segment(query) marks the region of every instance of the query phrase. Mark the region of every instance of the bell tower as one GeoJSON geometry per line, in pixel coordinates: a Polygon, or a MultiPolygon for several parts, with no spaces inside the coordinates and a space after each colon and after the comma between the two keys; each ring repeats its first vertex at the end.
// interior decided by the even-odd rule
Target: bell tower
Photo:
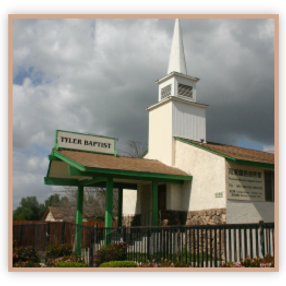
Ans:
{"type": "Polygon", "coordinates": [[[206,111],[207,105],[195,102],[197,98],[196,89],[196,84],[199,80],[199,78],[187,75],[182,32],[179,19],[176,18],[167,75],[156,81],[158,85],[158,103],[146,108],[149,112],[149,141],[148,158],[152,159],[156,159],[171,166],[173,165],[174,151],[174,137],[180,137],[196,141],[206,142],[206,111]]]}

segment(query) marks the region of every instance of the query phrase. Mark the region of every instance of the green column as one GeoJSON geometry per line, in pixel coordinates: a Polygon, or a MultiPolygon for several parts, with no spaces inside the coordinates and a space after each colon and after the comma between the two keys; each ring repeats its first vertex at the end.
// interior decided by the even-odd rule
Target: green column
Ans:
{"type": "MultiPolygon", "coordinates": [[[[106,183],[106,196],[105,215],[105,228],[111,228],[112,226],[112,218],[113,200],[113,178],[108,177],[106,183]]],[[[108,233],[112,231],[110,230],[105,230],[105,245],[109,244],[111,240],[111,236],[108,236],[108,233]]]]}
{"type": "Polygon", "coordinates": [[[120,188],[118,190],[118,218],[117,223],[118,221],[117,227],[121,227],[122,225],[122,210],[123,194],[123,190],[124,189],[120,188]]]}
{"type": "Polygon", "coordinates": [[[76,231],[75,252],[79,255],[81,255],[81,238],[82,226],[81,228],[82,222],[83,203],[83,193],[84,187],[82,186],[78,186],[77,203],[76,222],[76,231]]]}
{"type": "Polygon", "coordinates": [[[157,181],[153,181],[152,184],[152,225],[154,226],[158,226],[158,183],[157,181]]]}

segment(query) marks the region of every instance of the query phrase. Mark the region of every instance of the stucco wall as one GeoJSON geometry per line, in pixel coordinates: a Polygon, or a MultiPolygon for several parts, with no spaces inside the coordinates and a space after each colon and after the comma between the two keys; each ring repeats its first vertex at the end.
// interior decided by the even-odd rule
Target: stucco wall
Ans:
{"type": "Polygon", "coordinates": [[[226,220],[227,224],[238,223],[258,223],[261,219],[265,222],[274,222],[274,203],[268,202],[249,202],[241,201],[227,200],[226,215],[226,220]]]}
{"type": "MultiPolygon", "coordinates": [[[[226,210],[226,221],[228,224],[233,223],[258,223],[261,219],[265,222],[274,222],[274,202],[266,202],[264,193],[264,201],[252,201],[234,200],[227,197],[226,210]]],[[[264,171],[268,169],[239,165],[230,162],[226,162],[226,177],[228,176],[228,172],[229,168],[240,169],[251,171],[261,172],[263,183],[263,193],[265,192],[264,179],[264,171]]]]}
{"type": "Polygon", "coordinates": [[[175,140],[175,167],[179,168],[184,171],[193,176],[192,183],[184,183],[181,188],[180,185],[172,186],[171,197],[174,198],[181,192],[180,196],[181,204],[181,209],[178,209],[180,205],[178,201],[172,205],[172,210],[187,210],[191,211],[200,210],[224,208],[226,207],[226,201],[225,192],[226,188],[225,169],[225,159],[222,157],[185,143],[175,140]],[[215,197],[215,193],[222,192],[222,198],[215,197]]]}
{"type": "Polygon", "coordinates": [[[159,107],[149,111],[149,136],[148,159],[156,159],[168,165],[172,165],[172,150],[173,146],[172,129],[172,102],[167,103],[159,107]]]}
{"type": "Polygon", "coordinates": [[[134,215],[136,212],[137,194],[137,190],[128,190],[124,189],[123,192],[123,207],[122,211],[123,215],[134,215]]]}

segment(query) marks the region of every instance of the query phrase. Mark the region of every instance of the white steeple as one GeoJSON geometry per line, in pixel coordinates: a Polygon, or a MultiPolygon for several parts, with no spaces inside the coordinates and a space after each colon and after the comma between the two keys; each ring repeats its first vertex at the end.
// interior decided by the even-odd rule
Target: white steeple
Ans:
{"type": "Polygon", "coordinates": [[[180,23],[179,19],[176,19],[175,24],[173,38],[171,52],[170,56],[168,69],[167,74],[171,73],[172,72],[178,72],[183,74],[187,74],[185,59],[183,41],[180,23]]]}

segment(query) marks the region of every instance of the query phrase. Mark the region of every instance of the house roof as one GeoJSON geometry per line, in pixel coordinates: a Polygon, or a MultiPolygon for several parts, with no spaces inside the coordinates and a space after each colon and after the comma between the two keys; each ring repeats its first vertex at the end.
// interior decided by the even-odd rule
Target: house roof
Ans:
{"type": "MultiPolygon", "coordinates": [[[[50,207],[52,206],[48,207],[43,217],[43,221],[44,219],[45,221],[50,211],[54,218],[54,219],[71,220],[75,220],[76,216],[76,206],[68,207],[69,208],[59,207],[50,207]]],[[[83,215],[84,218],[89,218],[93,217],[92,215],[87,213],[88,212],[84,212],[83,215]]]]}
{"type": "Polygon", "coordinates": [[[187,173],[177,168],[171,167],[164,164],[156,160],[138,158],[124,157],[117,157],[109,155],[105,155],[101,154],[69,150],[57,150],[57,152],[83,166],[89,168],[97,168],[118,170],[129,171],[141,172],[162,174],[171,175],[186,176],[190,176],[187,173]]]}
{"type": "Polygon", "coordinates": [[[176,139],[185,143],[188,143],[194,146],[199,147],[206,150],[228,158],[231,159],[255,162],[269,164],[274,164],[274,155],[275,154],[266,152],[245,148],[234,146],[229,145],[210,142],[204,143],[199,142],[179,137],[175,137],[176,139]]]}

